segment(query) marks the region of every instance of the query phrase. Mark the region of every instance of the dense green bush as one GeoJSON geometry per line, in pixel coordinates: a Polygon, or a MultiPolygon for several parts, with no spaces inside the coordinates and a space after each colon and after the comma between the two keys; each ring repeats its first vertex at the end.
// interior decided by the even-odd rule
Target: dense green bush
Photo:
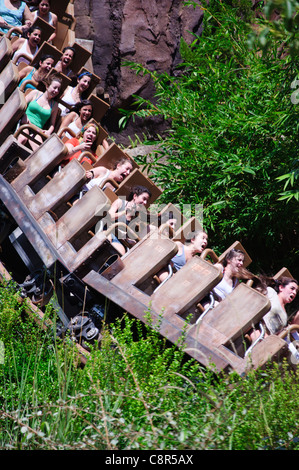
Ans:
{"type": "MultiPolygon", "coordinates": [[[[76,350],[69,341],[57,340],[51,329],[46,332],[39,328],[28,313],[26,306],[10,288],[0,288],[0,339],[5,345],[4,362],[0,364],[0,449],[38,450],[81,449],[114,450],[160,449],[171,450],[233,449],[237,450],[278,449],[298,449],[299,400],[297,392],[299,378],[297,372],[287,368],[287,364],[274,364],[266,370],[253,372],[242,378],[234,373],[224,376],[202,368],[199,364],[185,358],[180,347],[183,343],[183,336],[179,345],[170,347],[154,328],[142,326],[140,322],[132,319],[125,315],[113,325],[103,327],[103,338],[100,350],[95,344],[84,368],[77,367],[76,350]]],[[[54,319],[55,312],[49,307],[47,315],[54,319]]]]}
{"type": "Polygon", "coordinates": [[[136,97],[135,109],[126,112],[125,118],[143,118],[162,116],[170,122],[170,131],[162,136],[155,136],[162,145],[149,165],[146,158],[140,157],[140,163],[149,166],[153,180],[163,188],[162,202],[172,202],[178,204],[204,204],[204,224],[210,233],[210,243],[219,253],[239,238],[254,259],[253,268],[273,274],[284,265],[289,267],[294,276],[298,276],[298,202],[292,198],[289,203],[278,200],[283,189],[283,183],[277,179],[290,171],[298,156],[298,106],[292,102],[291,96],[294,91],[291,87],[298,71],[298,60],[291,60],[290,56],[281,53],[280,42],[269,36],[267,51],[263,51],[258,44],[249,41],[252,28],[247,16],[244,20],[239,8],[229,5],[237,2],[224,2],[212,0],[205,9],[203,33],[189,45],[182,41],[181,46],[182,63],[177,69],[175,76],[150,72],[141,65],[132,63],[126,64],[140,73],[150,75],[156,88],[154,103],[136,97]]]}

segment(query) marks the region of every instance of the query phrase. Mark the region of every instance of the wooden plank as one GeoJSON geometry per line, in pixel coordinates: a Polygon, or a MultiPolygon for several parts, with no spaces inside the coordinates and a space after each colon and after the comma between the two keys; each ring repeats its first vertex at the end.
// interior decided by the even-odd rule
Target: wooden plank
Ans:
{"type": "Polygon", "coordinates": [[[67,260],[67,266],[70,271],[75,273],[80,278],[85,275],[91,270],[98,271],[100,268],[111,255],[118,253],[106,238],[103,232],[101,232],[92,237],[77,251],[73,247],[69,242],[67,242],[61,246],[58,250],[62,257],[67,260]]]}
{"type": "Polygon", "coordinates": [[[109,109],[110,105],[98,97],[96,94],[93,93],[87,98],[92,102],[94,111],[93,113],[93,117],[98,124],[103,118],[109,109]]]}
{"type": "MultiPolygon", "coordinates": [[[[150,324],[154,327],[159,325],[159,333],[170,341],[175,344],[179,341],[182,336],[182,329],[186,324],[183,319],[176,317],[172,317],[168,318],[154,311],[150,305],[142,302],[131,295],[125,290],[107,280],[102,276],[94,271],[90,271],[83,279],[86,284],[111,300],[122,308],[144,323],[150,320],[150,324]]],[[[184,340],[184,350],[191,356],[203,364],[208,366],[214,363],[217,370],[224,370],[228,367],[228,363],[206,346],[202,344],[193,336],[187,334],[184,340]]]]}
{"type": "Polygon", "coordinates": [[[240,250],[244,252],[244,262],[243,266],[246,267],[250,264],[251,264],[252,260],[251,258],[243,246],[239,241],[236,241],[219,256],[218,262],[222,263],[224,259],[226,254],[232,249],[235,249],[240,250]]]}
{"type": "MultiPolygon", "coordinates": [[[[34,21],[32,26],[37,26],[41,28],[41,38],[40,45],[44,44],[43,43],[48,41],[51,35],[55,32],[55,28],[47,22],[41,18],[39,17],[37,17],[34,21]]],[[[35,56],[32,60],[32,64],[35,63],[35,56]]]]}
{"type": "Polygon", "coordinates": [[[0,146],[4,142],[8,135],[14,128],[19,120],[22,116],[25,111],[27,106],[24,94],[17,87],[10,96],[9,98],[0,109],[0,146]]]}
{"type": "Polygon", "coordinates": [[[19,143],[15,137],[11,133],[0,147],[0,174],[4,174],[9,166],[17,159],[20,158],[23,160],[27,158],[31,153],[29,149],[19,143]]]}
{"type": "Polygon", "coordinates": [[[187,234],[191,232],[200,231],[204,230],[203,229],[202,225],[199,220],[195,217],[192,217],[186,221],[175,233],[173,239],[176,241],[181,241],[181,243],[184,243],[186,239],[187,234]]]}
{"type": "Polygon", "coordinates": [[[233,340],[242,334],[244,334],[265,315],[270,308],[271,304],[268,298],[262,294],[248,286],[244,283],[240,283],[231,293],[204,317],[203,321],[206,322],[227,337],[227,341],[233,340]]]}
{"type": "Polygon", "coordinates": [[[98,159],[96,163],[92,166],[94,167],[103,166],[107,168],[112,169],[116,162],[118,161],[122,158],[127,158],[131,163],[133,167],[133,169],[139,168],[139,165],[121,149],[114,143],[109,146],[109,147],[98,159]]]}
{"type": "Polygon", "coordinates": [[[43,55],[47,55],[49,54],[53,56],[54,58],[54,64],[56,64],[60,59],[63,53],[51,44],[46,41],[45,40],[39,48],[32,61],[32,64],[38,63],[43,55]]]}
{"type": "Polygon", "coordinates": [[[255,369],[262,367],[269,361],[279,358],[279,361],[288,354],[288,347],[287,342],[275,335],[271,335],[266,337],[253,348],[251,353],[249,353],[247,360],[247,368],[252,367],[255,369]]]}
{"type": "Polygon", "coordinates": [[[81,68],[85,66],[91,56],[91,54],[90,50],[75,42],[74,43],[70,45],[75,49],[75,56],[72,62],[71,66],[72,72],[77,75],[81,68]]]}
{"type": "Polygon", "coordinates": [[[57,22],[56,31],[56,36],[53,41],[53,45],[59,50],[62,51],[63,47],[64,49],[64,44],[65,44],[69,29],[68,25],[63,23],[62,22],[58,20],[57,22]]]}
{"type": "Polygon", "coordinates": [[[10,40],[5,36],[2,36],[0,40],[0,70],[1,72],[6,65],[7,65],[13,54],[13,52],[10,40]]]}
{"type": "Polygon", "coordinates": [[[57,136],[56,134],[53,134],[43,142],[36,151],[32,152],[30,156],[26,160],[26,169],[11,183],[16,192],[21,194],[25,186],[33,184],[44,175],[48,173],[56,167],[63,159],[67,153],[67,149],[61,140],[57,136]]]}
{"type": "Polygon", "coordinates": [[[95,91],[95,89],[100,82],[101,80],[101,78],[93,72],[87,69],[87,67],[81,67],[81,68],[78,73],[78,75],[82,75],[80,74],[87,72],[92,75],[90,75],[91,80],[90,85],[88,90],[91,96],[95,91]]]}
{"type": "MultiPolygon", "coordinates": [[[[47,330],[49,327],[53,328],[53,323],[50,319],[46,317],[43,311],[37,306],[28,298],[24,299],[20,297],[19,300],[20,302],[24,302],[25,310],[29,315],[34,314],[34,318],[37,323],[43,330],[47,330]]],[[[79,355],[80,360],[82,364],[86,364],[87,360],[89,356],[89,352],[80,345],[78,343],[74,343],[79,355]]],[[[2,263],[0,261],[0,280],[4,280],[8,281],[12,279],[10,275],[2,263]]]]}
{"type": "Polygon", "coordinates": [[[119,197],[121,196],[127,198],[131,191],[133,186],[138,185],[146,186],[145,187],[150,190],[152,195],[148,203],[145,207],[149,207],[150,204],[153,204],[156,199],[162,194],[162,190],[159,188],[136,167],[125,179],[119,186],[115,193],[119,197]]]}
{"type": "MultiPolygon", "coordinates": [[[[58,254],[53,245],[30,212],[8,182],[0,174],[0,198],[20,228],[27,238],[29,242],[38,254],[46,267],[50,267],[58,258],[58,254]]],[[[61,259],[63,265],[65,260],[61,259]]]]}
{"type": "Polygon", "coordinates": [[[187,221],[186,217],[183,215],[178,206],[175,205],[171,203],[168,203],[160,212],[160,214],[162,219],[162,223],[168,221],[170,217],[169,216],[170,212],[177,221],[176,231],[178,231],[180,227],[182,227],[187,221]]]}

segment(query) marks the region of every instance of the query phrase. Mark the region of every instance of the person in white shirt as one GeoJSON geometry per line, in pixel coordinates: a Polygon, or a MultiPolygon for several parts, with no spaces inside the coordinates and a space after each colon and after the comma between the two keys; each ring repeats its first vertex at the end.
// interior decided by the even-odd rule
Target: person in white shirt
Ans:
{"type": "Polygon", "coordinates": [[[236,249],[231,249],[226,255],[222,264],[216,262],[216,266],[222,267],[223,277],[219,284],[213,289],[213,293],[216,301],[220,301],[224,299],[227,295],[231,293],[238,283],[238,274],[244,263],[244,252],[236,249]]]}

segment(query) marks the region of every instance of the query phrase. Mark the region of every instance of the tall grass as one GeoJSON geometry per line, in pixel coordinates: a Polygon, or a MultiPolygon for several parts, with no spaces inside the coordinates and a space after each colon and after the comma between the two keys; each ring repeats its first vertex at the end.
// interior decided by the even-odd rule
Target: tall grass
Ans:
{"type": "MultiPolygon", "coordinates": [[[[100,348],[95,344],[84,368],[78,366],[76,351],[69,341],[56,340],[54,331],[40,329],[33,320],[24,315],[24,307],[14,290],[7,286],[0,289],[0,338],[5,346],[4,363],[0,365],[0,448],[24,450],[59,450],[84,449],[109,450],[156,449],[175,450],[230,449],[234,450],[279,449],[298,449],[298,373],[288,369],[287,364],[272,364],[267,370],[252,372],[244,379],[234,373],[224,376],[202,368],[199,364],[185,358],[179,346],[168,346],[158,332],[125,315],[113,325],[103,325],[103,337],[100,348]]],[[[48,310],[47,315],[54,316],[55,312],[48,310]]]]}

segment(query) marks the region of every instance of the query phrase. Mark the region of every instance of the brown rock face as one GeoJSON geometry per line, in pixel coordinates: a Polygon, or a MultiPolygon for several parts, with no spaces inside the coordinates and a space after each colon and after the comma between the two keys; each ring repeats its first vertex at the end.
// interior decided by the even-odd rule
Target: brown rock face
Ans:
{"type": "MultiPolygon", "coordinates": [[[[200,7],[183,7],[183,0],[75,0],[75,14],[77,22],[76,33],[77,38],[90,39],[94,41],[93,62],[94,70],[102,79],[101,84],[105,91],[109,93],[111,108],[104,123],[110,133],[118,132],[118,121],[120,117],[117,110],[120,107],[124,108],[130,106],[133,94],[137,94],[147,98],[152,98],[154,91],[153,86],[148,76],[142,77],[128,68],[121,65],[123,61],[133,61],[141,64],[151,70],[172,73],[176,65],[180,60],[179,47],[182,36],[189,44],[194,38],[191,33],[199,34],[201,30],[202,17],[203,13],[200,7]]],[[[143,133],[139,123],[136,128],[127,129],[126,134],[143,133]]],[[[157,131],[157,122],[151,126],[157,131]]],[[[147,123],[150,131],[151,123],[147,123]]]]}

